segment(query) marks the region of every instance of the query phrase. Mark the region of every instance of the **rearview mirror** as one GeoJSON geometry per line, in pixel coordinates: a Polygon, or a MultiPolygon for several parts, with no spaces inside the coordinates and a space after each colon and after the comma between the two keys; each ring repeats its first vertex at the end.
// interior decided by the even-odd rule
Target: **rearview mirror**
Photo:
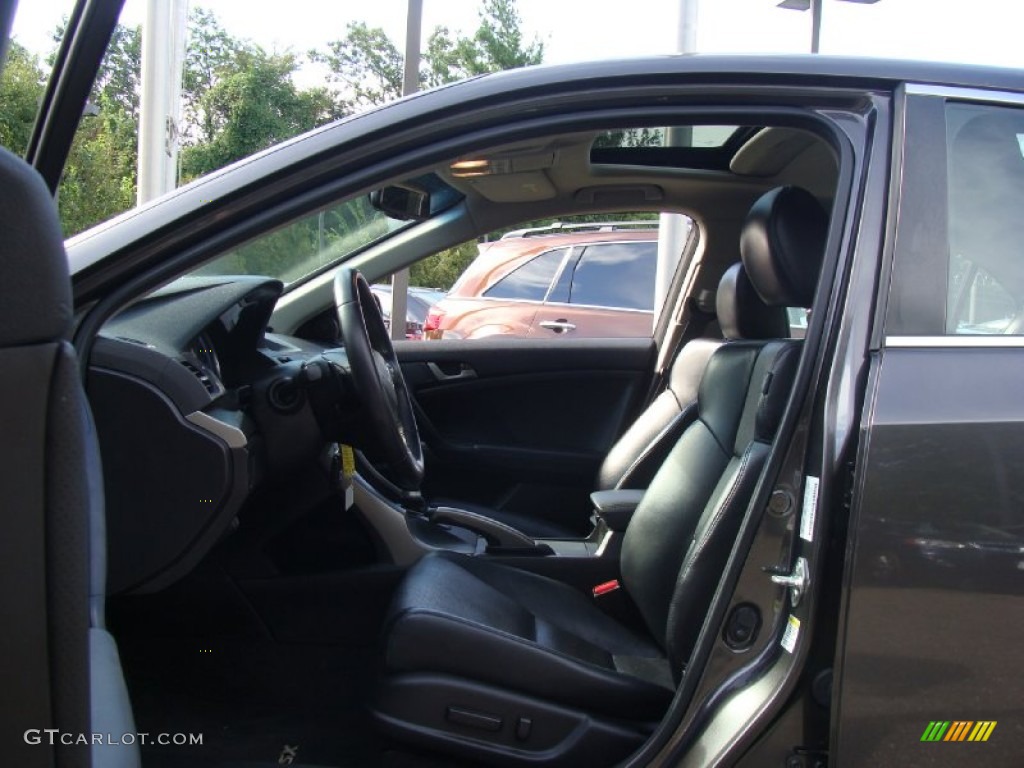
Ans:
{"type": "Polygon", "coordinates": [[[370,202],[373,207],[393,219],[422,221],[429,218],[431,198],[429,192],[411,186],[394,184],[370,192],[370,202]]]}

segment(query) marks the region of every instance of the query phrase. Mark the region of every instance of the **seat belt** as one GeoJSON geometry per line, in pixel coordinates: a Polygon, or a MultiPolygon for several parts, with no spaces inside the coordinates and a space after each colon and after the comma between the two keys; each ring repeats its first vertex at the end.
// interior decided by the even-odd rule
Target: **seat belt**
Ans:
{"type": "Polygon", "coordinates": [[[714,310],[715,302],[715,292],[704,288],[695,296],[689,297],[686,302],[685,323],[677,323],[676,327],[683,327],[681,333],[673,340],[671,354],[665,357],[665,365],[655,372],[651,385],[643,404],[643,409],[647,408],[664,389],[668,380],[668,374],[680,351],[691,340],[703,337],[711,323],[718,318],[714,310]]]}

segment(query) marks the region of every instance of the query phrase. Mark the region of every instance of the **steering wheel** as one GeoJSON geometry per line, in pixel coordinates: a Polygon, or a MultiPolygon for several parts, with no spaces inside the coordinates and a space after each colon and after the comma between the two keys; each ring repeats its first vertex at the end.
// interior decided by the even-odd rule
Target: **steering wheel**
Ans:
{"type": "Polygon", "coordinates": [[[336,275],[334,283],[335,301],[353,387],[363,406],[366,423],[372,431],[390,470],[390,478],[402,491],[414,492],[420,489],[424,471],[422,447],[410,396],[379,307],[364,276],[355,269],[341,268],[336,275]]]}

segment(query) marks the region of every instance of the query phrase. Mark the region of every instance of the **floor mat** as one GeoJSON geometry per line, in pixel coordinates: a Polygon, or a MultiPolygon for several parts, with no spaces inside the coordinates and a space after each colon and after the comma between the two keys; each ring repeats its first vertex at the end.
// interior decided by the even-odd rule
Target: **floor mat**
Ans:
{"type": "Polygon", "coordinates": [[[144,745],[143,762],[146,767],[209,766],[242,762],[275,764],[300,764],[344,767],[381,765],[381,753],[372,724],[364,708],[376,662],[370,652],[327,646],[281,645],[269,639],[158,640],[138,636],[121,638],[121,654],[139,732],[151,734],[201,733],[202,745],[144,745]]]}

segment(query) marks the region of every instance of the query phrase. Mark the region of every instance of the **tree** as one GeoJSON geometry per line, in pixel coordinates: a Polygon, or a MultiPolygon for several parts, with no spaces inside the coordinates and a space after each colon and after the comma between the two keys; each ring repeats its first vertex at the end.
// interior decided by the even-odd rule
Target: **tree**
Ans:
{"type": "MultiPolygon", "coordinates": [[[[454,34],[446,27],[437,27],[428,39],[419,78],[421,85],[433,87],[471,76],[543,63],[543,43],[537,40],[524,44],[520,17],[514,0],[483,0],[479,13],[480,25],[472,35],[454,34]]],[[[310,59],[327,65],[330,82],[341,87],[336,97],[339,108],[347,114],[396,99],[401,95],[403,80],[403,55],[382,29],[369,27],[360,21],[348,24],[345,37],[328,43],[326,51],[310,51],[310,59]]],[[[418,262],[410,269],[410,282],[414,285],[449,288],[477,254],[476,243],[470,242],[441,252],[418,262]]]]}
{"type": "Polygon", "coordinates": [[[427,50],[423,56],[427,69],[423,78],[428,85],[435,86],[477,75],[540,64],[543,60],[543,43],[537,40],[524,47],[520,18],[514,0],[484,0],[479,12],[480,25],[473,36],[468,38],[458,35],[453,40],[447,27],[437,27],[428,40],[427,50]]]}
{"type": "Polygon", "coordinates": [[[141,27],[127,27],[119,24],[115,27],[109,46],[100,66],[92,91],[91,99],[96,103],[105,99],[109,109],[119,109],[123,115],[127,115],[137,126],[139,121],[141,66],[141,47],[142,34],[141,27]]]}
{"type": "Polygon", "coordinates": [[[137,115],[125,110],[125,101],[112,94],[100,93],[98,104],[99,114],[84,116],[74,139],[58,192],[59,211],[64,233],[69,236],[125,211],[135,206],[137,183],[137,144],[138,128],[137,115]]]}
{"type": "Polygon", "coordinates": [[[410,285],[440,288],[447,291],[475,258],[479,253],[477,241],[473,240],[440,252],[417,262],[410,267],[410,285]]]}
{"type": "Polygon", "coordinates": [[[11,39],[6,61],[0,80],[0,145],[19,155],[23,155],[28,145],[38,108],[44,89],[44,75],[35,56],[16,41],[11,39]]]}
{"type": "MultiPolygon", "coordinates": [[[[183,181],[189,180],[340,116],[337,106],[325,87],[299,91],[290,78],[300,64],[292,54],[270,55],[251,42],[230,36],[212,12],[199,8],[191,12],[182,87],[181,168],[183,181]]],[[[133,207],[136,199],[141,62],[141,27],[116,26],[89,98],[93,109],[84,116],[74,140],[59,190],[59,205],[65,233],[69,235],[133,207]]],[[[12,62],[4,76],[5,95],[0,110],[0,130],[11,134],[2,136],[5,145],[24,151],[42,90],[43,72],[23,48],[12,46],[12,62]]],[[[53,35],[57,44],[63,35],[62,26],[53,35]]]]}
{"type": "Polygon", "coordinates": [[[189,28],[182,84],[183,111],[181,136],[185,145],[212,141],[217,133],[212,114],[205,113],[202,107],[202,99],[219,81],[225,74],[237,71],[237,60],[244,54],[251,54],[252,46],[246,42],[230,36],[222,26],[213,12],[202,8],[193,8],[189,15],[189,28]]]}
{"type": "MultiPolygon", "coordinates": [[[[484,0],[479,12],[480,25],[473,35],[454,34],[446,27],[437,27],[430,36],[422,56],[423,65],[419,77],[421,85],[435,86],[472,76],[542,63],[543,43],[536,40],[524,46],[521,22],[514,0],[484,0]]],[[[360,21],[347,25],[345,37],[328,43],[326,51],[312,50],[309,54],[311,60],[326,64],[330,81],[341,88],[337,96],[339,106],[348,113],[379,105],[398,98],[401,94],[403,78],[403,54],[382,28],[372,28],[360,21]]]]}
{"type": "Polygon", "coordinates": [[[329,79],[343,87],[346,95],[338,100],[345,112],[349,113],[385,103],[401,96],[403,80],[403,57],[396,46],[381,28],[370,28],[363,22],[350,22],[345,38],[327,43],[327,53],[314,50],[309,52],[310,61],[326,64],[330,72],[329,79]]]}
{"type": "Polygon", "coordinates": [[[326,89],[298,90],[290,78],[298,67],[298,60],[291,54],[268,54],[257,46],[248,46],[237,50],[233,61],[217,73],[214,84],[199,95],[195,103],[201,121],[200,140],[182,150],[181,169],[183,180],[195,178],[332,120],[336,114],[335,105],[326,89]]]}

